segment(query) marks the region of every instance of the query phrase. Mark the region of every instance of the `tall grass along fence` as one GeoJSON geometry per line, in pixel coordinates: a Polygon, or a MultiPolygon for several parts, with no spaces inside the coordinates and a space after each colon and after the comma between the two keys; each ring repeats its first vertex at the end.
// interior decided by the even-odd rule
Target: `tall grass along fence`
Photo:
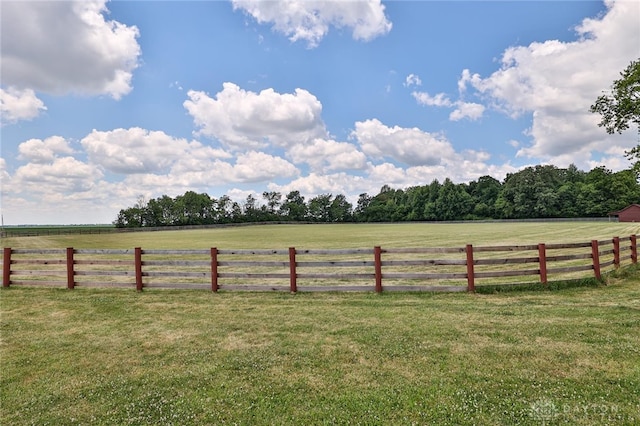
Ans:
{"type": "Polygon", "coordinates": [[[128,250],[90,249],[21,249],[3,248],[2,286],[28,286],[99,287],[151,288],[226,290],[277,291],[475,291],[476,285],[489,284],[548,283],[552,277],[554,281],[594,277],[599,280],[605,270],[637,263],[637,235],[627,237],[579,243],[494,246],[471,246],[452,248],[385,248],[331,250],[290,248],[282,250],[233,250],[213,248],[202,250],[145,250],[138,248],[128,250]]]}

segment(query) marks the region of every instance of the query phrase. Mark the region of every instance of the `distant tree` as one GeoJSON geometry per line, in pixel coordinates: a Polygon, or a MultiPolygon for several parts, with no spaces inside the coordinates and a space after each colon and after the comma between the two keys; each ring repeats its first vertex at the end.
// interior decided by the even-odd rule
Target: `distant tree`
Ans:
{"type": "Polygon", "coordinates": [[[249,194],[246,198],[245,202],[242,209],[244,216],[244,220],[248,222],[255,222],[259,221],[261,216],[257,200],[253,195],[254,194],[249,194]]]}
{"type": "Polygon", "coordinates": [[[439,191],[438,197],[435,202],[434,209],[436,220],[460,220],[465,219],[468,214],[472,211],[472,197],[468,194],[463,185],[456,185],[448,178],[446,178],[439,191]]]}
{"type": "Polygon", "coordinates": [[[352,211],[353,207],[351,203],[349,203],[344,194],[339,194],[333,199],[329,208],[329,222],[348,222],[352,220],[352,211]]]}
{"type": "Polygon", "coordinates": [[[354,220],[358,222],[366,222],[366,213],[368,209],[372,199],[367,193],[361,193],[359,196],[356,207],[353,213],[354,220]]]}
{"type": "Polygon", "coordinates": [[[495,213],[495,204],[502,188],[501,183],[496,179],[490,176],[482,176],[476,181],[470,182],[467,188],[468,193],[472,196],[473,216],[480,219],[493,218],[495,213]]]}
{"type": "Polygon", "coordinates": [[[429,186],[416,186],[407,189],[405,192],[406,198],[406,207],[407,211],[406,220],[413,221],[420,221],[425,219],[424,214],[425,206],[429,198],[429,186]]]}
{"type": "Polygon", "coordinates": [[[281,203],[282,194],[280,192],[272,191],[265,191],[262,195],[266,203],[264,209],[267,213],[268,218],[271,220],[278,220],[278,208],[280,207],[281,203]]]}
{"type": "Polygon", "coordinates": [[[204,193],[199,194],[193,191],[187,191],[186,193],[175,198],[175,210],[178,216],[176,225],[199,225],[213,223],[215,215],[215,204],[208,194],[204,193]]]}
{"type": "Polygon", "coordinates": [[[308,209],[304,198],[299,191],[292,191],[285,197],[285,201],[280,205],[280,214],[284,219],[292,221],[302,221],[306,220],[307,216],[308,209]]]}
{"type": "Polygon", "coordinates": [[[438,213],[436,210],[436,202],[439,196],[441,185],[437,179],[434,179],[428,186],[428,196],[425,203],[423,212],[423,216],[425,220],[441,220],[438,215],[438,213]]]}
{"type": "MultiPolygon", "coordinates": [[[[597,98],[595,103],[590,108],[591,113],[598,113],[603,117],[598,126],[604,127],[608,134],[621,133],[629,128],[631,123],[635,124],[640,138],[640,58],[633,61],[620,73],[621,78],[613,82],[610,94],[604,93],[597,98]]],[[[640,172],[640,143],[626,154],[633,162],[635,158],[634,168],[636,172],[640,172]]]]}
{"type": "Polygon", "coordinates": [[[329,222],[331,215],[331,206],[333,198],[333,194],[322,194],[310,199],[308,208],[309,212],[309,217],[313,220],[319,222],[329,222]]]}
{"type": "Polygon", "coordinates": [[[216,216],[216,223],[228,223],[233,222],[235,218],[234,215],[234,205],[238,206],[237,203],[233,202],[228,195],[224,195],[218,199],[217,203],[216,216]]]}
{"type": "Polygon", "coordinates": [[[369,203],[366,209],[363,213],[363,220],[369,222],[388,222],[392,221],[395,212],[397,208],[396,199],[396,190],[392,189],[390,186],[385,184],[381,187],[380,191],[377,195],[370,199],[369,203]]]}

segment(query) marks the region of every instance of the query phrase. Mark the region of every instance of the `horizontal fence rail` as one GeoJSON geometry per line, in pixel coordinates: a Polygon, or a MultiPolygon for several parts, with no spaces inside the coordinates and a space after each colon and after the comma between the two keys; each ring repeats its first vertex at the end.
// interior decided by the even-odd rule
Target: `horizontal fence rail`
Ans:
{"type": "Polygon", "coordinates": [[[320,291],[475,291],[477,284],[505,285],[522,283],[527,280],[545,285],[551,280],[583,279],[591,276],[600,279],[604,270],[637,263],[637,237],[632,236],[579,243],[494,246],[474,246],[470,244],[459,248],[385,248],[328,250],[320,249],[283,249],[237,250],[212,248],[201,250],[145,250],[138,248],[123,250],[99,249],[21,249],[3,248],[2,286],[57,286],[72,289],[76,287],[113,287],[134,288],[140,292],[145,288],[227,290],[307,292],[320,291]]]}

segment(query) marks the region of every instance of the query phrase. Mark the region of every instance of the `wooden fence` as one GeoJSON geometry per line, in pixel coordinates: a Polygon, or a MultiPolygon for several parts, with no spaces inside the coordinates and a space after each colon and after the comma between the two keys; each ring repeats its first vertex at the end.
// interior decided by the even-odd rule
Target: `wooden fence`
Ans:
{"type": "Polygon", "coordinates": [[[145,250],[138,248],[126,250],[92,249],[3,249],[2,287],[23,286],[101,287],[152,288],[227,290],[276,291],[298,292],[307,291],[475,291],[476,285],[521,283],[528,280],[546,285],[552,275],[554,280],[578,279],[590,276],[600,279],[604,270],[637,263],[637,235],[626,237],[580,243],[523,245],[446,248],[387,248],[330,250],[289,248],[282,250],[228,250],[213,248],[202,250],[145,250]],[[357,281],[365,281],[364,285],[353,285],[357,281]]]}

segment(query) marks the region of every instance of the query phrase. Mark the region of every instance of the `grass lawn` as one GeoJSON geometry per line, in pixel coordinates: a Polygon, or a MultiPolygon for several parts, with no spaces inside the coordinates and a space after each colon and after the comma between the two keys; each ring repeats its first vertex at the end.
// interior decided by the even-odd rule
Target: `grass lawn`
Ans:
{"type": "Polygon", "coordinates": [[[640,417],[640,272],[636,270],[624,278],[612,278],[608,286],[484,295],[460,294],[331,294],[209,293],[178,291],[132,292],[128,290],[74,290],[27,288],[2,289],[1,296],[0,344],[1,390],[0,425],[120,424],[152,425],[163,424],[501,424],[638,424],[640,417]]]}
{"type": "Polygon", "coordinates": [[[479,245],[526,244],[565,242],[579,242],[640,234],[640,223],[594,222],[508,222],[497,223],[467,222],[461,223],[336,224],[237,226],[181,231],[164,231],[77,235],[56,235],[33,237],[12,237],[3,239],[2,246],[16,248],[127,248],[140,247],[148,249],[197,249],[213,247],[224,249],[275,249],[293,247],[301,249],[310,248],[371,248],[379,244],[382,248],[401,247],[462,247],[467,244],[479,245]]]}
{"type": "MultiPolygon", "coordinates": [[[[0,425],[71,425],[331,424],[548,425],[640,424],[640,269],[627,268],[618,274],[609,274],[607,285],[567,288],[557,291],[524,291],[490,294],[383,293],[315,294],[239,293],[160,290],[137,293],[128,289],[60,289],[19,287],[0,290],[0,425]]],[[[233,228],[202,231],[14,238],[2,243],[11,247],[144,248],[277,248],[292,245],[303,247],[437,246],[586,241],[638,233],[638,224],[578,223],[543,224],[387,225],[339,225],[233,228]]]]}

